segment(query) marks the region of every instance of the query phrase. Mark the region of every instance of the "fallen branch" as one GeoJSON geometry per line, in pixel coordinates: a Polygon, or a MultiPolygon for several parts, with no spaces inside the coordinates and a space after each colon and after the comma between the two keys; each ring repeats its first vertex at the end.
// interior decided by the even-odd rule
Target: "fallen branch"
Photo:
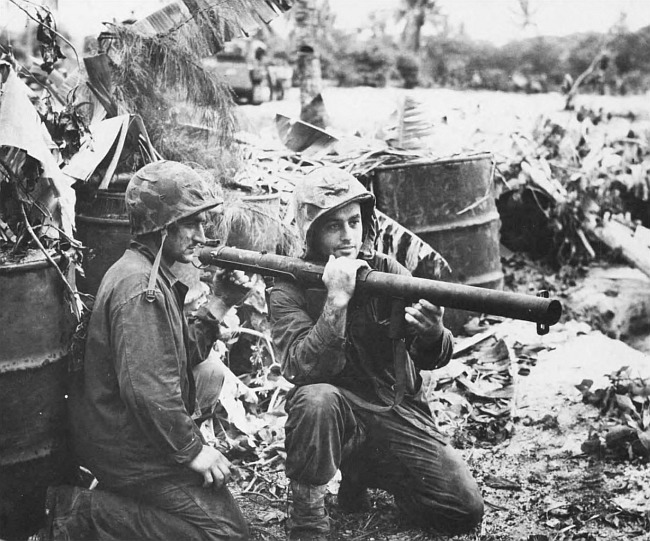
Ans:
{"type": "Polygon", "coordinates": [[[587,77],[593,73],[604,58],[607,57],[607,51],[601,51],[592,61],[585,71],[578,76],[568,92],[565,103],[565,110],[573,110],[573,100],[577,94],[580,87],[587,77]]]}
{"type": "Polygon", "coordinates": [[[596,259],[596,254],[593,248],[589,242],[582,228],[578,228],[576,232],[577,235],[591,259],[596,259]]]}
{"type": "Polygon", "coordinates": [[[650,249],[637,239],[634,238],[631,230],[626,226],[614,220],[603,220],[599,222],[594,219],[585,221],[584,226],[585,230],[598,240],[613,250],[618,250],[627,261],[645,274],[650,277],[650,249]]]}
{"type": "Polygon", "coordinates": [[[268,500],[269,502],[274,503],[283,503],[284,501],[283,499],[273,498],[264,494],[260,492],[250,490],[246,490],[239,493],[242,494],[248,494],[258,496],[260,496],[268,500]]]}
{"type": "Polygon", "coordinates": [[[40,241],[29,222],[25,209],[25,205],[21,203],[21,208],[22,214],[26,228],[32,238],[38,247],[43,253],[46,258],[54,268],[57,273],[63,282],[65,288],[70,296],[70,302],[72,311],[78,323],[81,319],[81,311],[79,307],[80,300],[76,291],[72,287],[57,264],[40,241]]]}
{"type": "Polygon", "coordinates": [[[17,238],[7,223],[0,219],[0,235],[7,240],[12,243],[12,244],[16,242],[17,238]]]}

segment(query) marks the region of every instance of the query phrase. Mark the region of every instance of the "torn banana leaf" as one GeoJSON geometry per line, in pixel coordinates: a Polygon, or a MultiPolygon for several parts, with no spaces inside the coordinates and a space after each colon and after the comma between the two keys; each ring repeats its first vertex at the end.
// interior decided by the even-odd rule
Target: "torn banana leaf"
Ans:
{"type": "Polygon", "coordinates": [[[301,152],[303,155],[311,157],[325,155],[338,140],[336,137],[317,127],[297,119],[293,119],[277,113],[276,118],[276,126],[279,135],[284,145],[291,150],[295,152],[301,152]]]}

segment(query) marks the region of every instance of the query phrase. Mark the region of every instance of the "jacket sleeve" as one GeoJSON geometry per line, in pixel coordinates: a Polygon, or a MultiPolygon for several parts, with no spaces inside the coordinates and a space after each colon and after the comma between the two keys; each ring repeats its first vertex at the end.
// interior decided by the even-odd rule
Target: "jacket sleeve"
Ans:
{"type": "MultiPolygon", "coordinates": [[[[438,341],[430,344],[416,336],[409,336],[407,339],[408,350],[416,368],[420,370],[431,370],[443,367],[448,364],[452,356],[454,340],[451,331],[445,328],[442,335],[438,341]]],[[[411,276],[411,273],[403,266],[396,261],[390,258],[384,258],[385,271],[406,276],[411,276]]]]}
{"type": "Polygon", "coordinates": [[[451,331],[445,328],[442,335],[439,340],[434,343],[429,345],[425,343],[417,337],[413,341],[410,347],[409,352],[416,367],[420,370],[431,370],[444,367],[448,364],[452,356],[454,340],[451,331]]]}
{"type": "Polygon", "coordinates": [[[302,290],[281,282],[271,290],[269,297],[270,315],[273,340],[281,360],[282,372],[286,379],[297,385],[301,385],[326,382],[343,370],[346,362],[344,347],[345,337],[336,333],[330,324],[323,318],[314,321],[308,312],[306,299],[302,290]]]}
{"type": "Polygon", "coordinates": [[[157,292],[154,302],[148,302],[142,294],[135,296],[116,309],[111,316],[113,332],[111,338],[116,355],[115,368],[119,383],[121,398],[127,405],[129,412],[154,446],[164,451],[175,461],[182,464],[188,463],[196,457],[202,448],[201,435],[185,405],[181,384],[188,379],[185,373],[187,360],[179,359],[177,339],[181,333],[175,328],[161,292],[157,292]]]}
{"type": "Polygon", "coordinates": [[[188,361],[192,369],[207,358],[215,342],[219,336],[219,322],[215,319],[205,316],[203,317],[196,317],[188,318],[188,342],[187,346],[188,354],[188,361]]]}

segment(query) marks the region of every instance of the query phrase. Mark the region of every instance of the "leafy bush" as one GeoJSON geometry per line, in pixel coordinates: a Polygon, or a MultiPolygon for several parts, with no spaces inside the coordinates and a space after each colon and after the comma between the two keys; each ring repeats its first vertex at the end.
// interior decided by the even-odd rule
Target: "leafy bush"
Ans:
{"type": "Polygon", "coordinates": [[[627,72],[622,76],[618,92],[623,95],[630,93],[637,94],[647,93],[650,89],[650,73],[644,73],[639,70],[634,70],[627,72]]]}
{"type": "Polygon", "coordinates": [[[402,54],[398,56],[396,63],[396,68],[403,80],[404,86],[405,88],[409,89],[413,88],[419,84],[419,63],[414,55],[402,54]]]}
{"type": "Polygon", "coordinates": [[[513,76],[528,80],[525,91],[559,90],[567,73],[575,80],[600,53],[606,44],[609,53],[607,66],[600,66],[596,73],[585,82],[581,91],[621,93],[642,93],[647,91],[650,75],[650,61],[647,52],[650,41],[650,25],[635,32],[621,30],[618,34],[605,36],[595,32],[558,36],[537,37],[507,43],[500,47],[487,43],[474,41],[462,35],[451,36],[446,34],[429,37],[424,47],[420,76],[432,77],[436,84],[463,87],[482,88],[507,91],[521,89],[519,85],[508,82],[513,76]]]}
{"type": "Polygon", "coordinates": [[[331,56],[324,61],[324,75],[337,81],[340,86],[362,86],[381,87],[385,86],[389,75],[394,65],[394,45],[377,39],[366,43],[355,43],[350,46],[348,40],[343,40],[341,44],[346,47],[332,52],[331,56]]]}

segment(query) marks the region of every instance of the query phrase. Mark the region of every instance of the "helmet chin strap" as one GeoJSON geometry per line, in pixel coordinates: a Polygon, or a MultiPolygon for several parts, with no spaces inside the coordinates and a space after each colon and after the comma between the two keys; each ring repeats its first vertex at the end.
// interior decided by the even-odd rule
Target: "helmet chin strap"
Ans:
{"type": "Polygon", "coordinates": [[[166,238],[168,234],[167,227],[164,227],[161,231],[161,240],[160,247],[156,255],[153,265],[149,280],[147,289],[145,293],[147,302],[153,302],[155,299],[155,294],[156,290],[155,285],[162,256],[163,249],[166,238]]]}

